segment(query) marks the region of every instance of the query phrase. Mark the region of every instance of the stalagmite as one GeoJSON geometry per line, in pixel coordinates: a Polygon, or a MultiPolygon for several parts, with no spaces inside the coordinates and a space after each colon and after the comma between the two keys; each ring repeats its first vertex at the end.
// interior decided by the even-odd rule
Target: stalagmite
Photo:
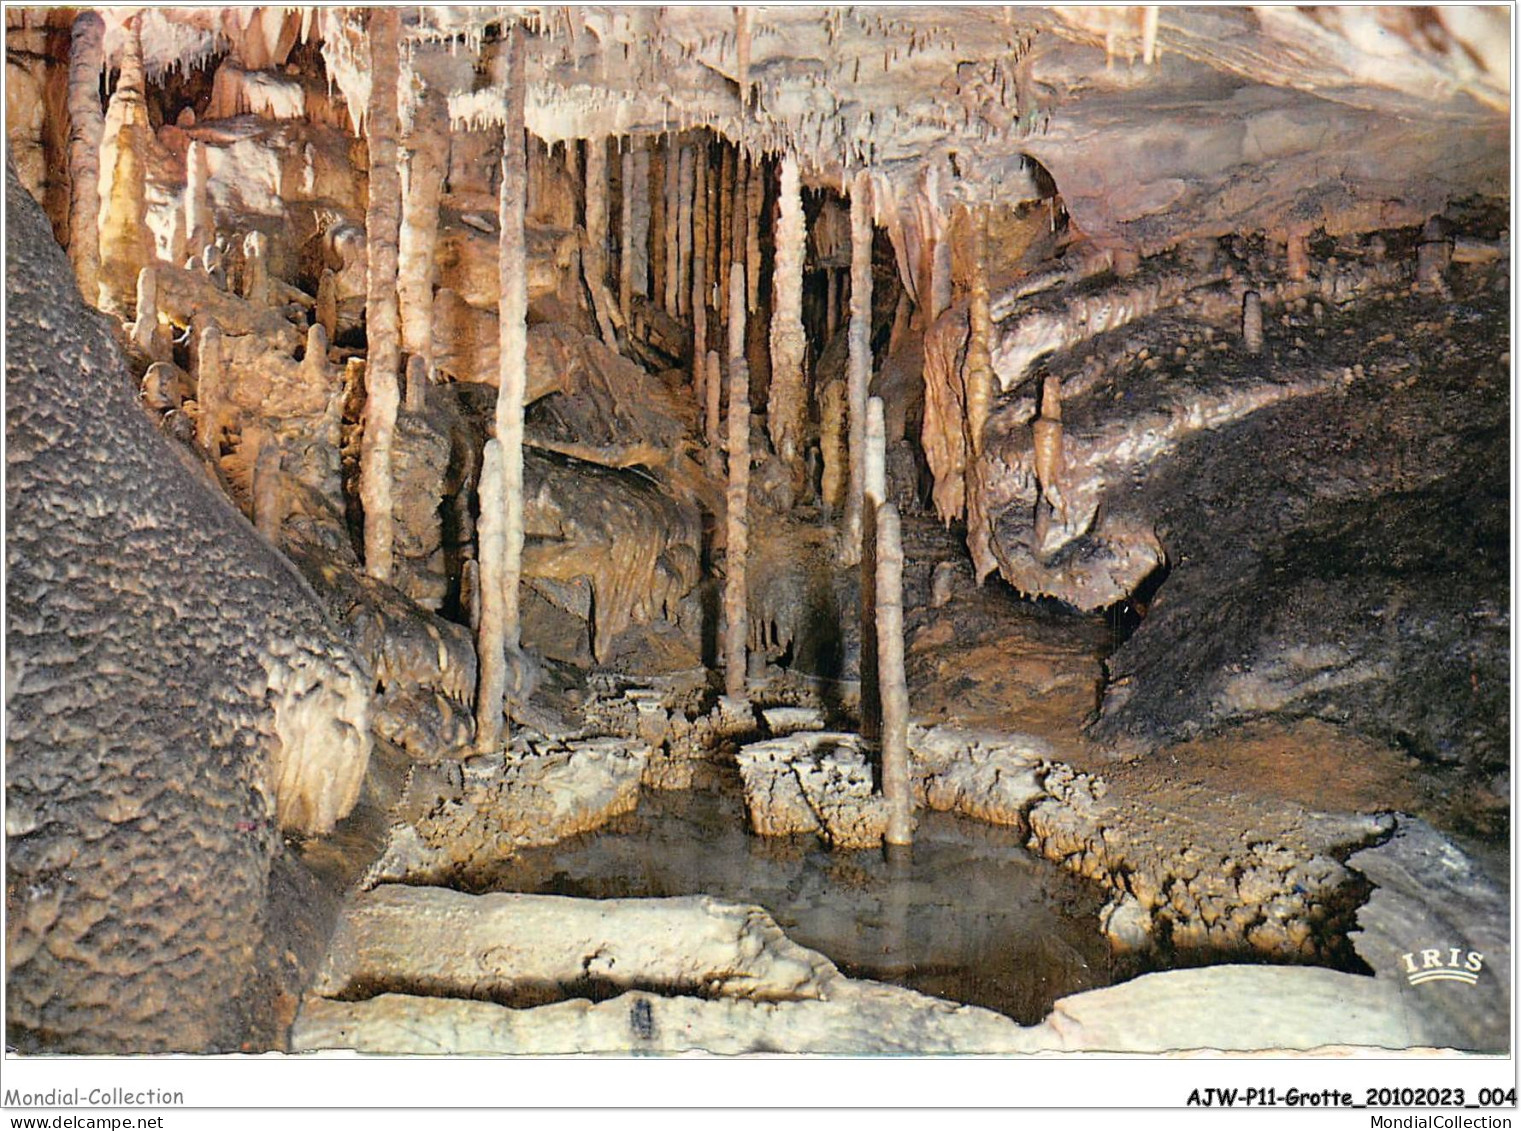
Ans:
{"type": "MultiPolygon", "coordinates": [[[[726,499],[727,529],[724,600],[725,612],[725,694],[736,701],[747,698],[748,591],[746,573],[748,546],[747,512],[750,469],[749,435],[750,431],[749,372],[742,355],[735,357],[731,351],[728,387],[729,412],[728,429],[728,486],[726,499]]],[[[742,277],[736,265],[731,280],[731,302],[736,310],[743,306],[742,277]]]]}
{"type": "Polygon", "coordinates": [[[336,338],[337,328],[337,276],[333,271],[325,269],[322,273],[319,283],[315,307],[315,316],[317,323],[323,327],[330,341],[336,338]]]}
{"type": "Polygon", "coordinates": [[[722,440],[720,435],[721,423],[722,371],[719,352],[710,349],[706,360],[707,368],[705,384],[705,434],[707,445],[707,466],[710,474],[716,476],[721,467],[722,440]]]}
{"type": "Polygon", "coordinates": [[[1289,231],[1287,238],[1287,271],[1290,281],[1302,281],[1308,277],[1310,268],[1308,241],[1308,231],[1302,228],[1294,228],[1289,231]]]}
{"type": "Polygon", "coordinates": [[[1242,324],[1243,345],[1249,354],[1256,355],[1261,353],[1263,346],[1263,319],[1261,297],[1256,291],[1248,291],[1243,297],[1242,324]]]}
{"type": "Polygon", "coordinates": [[[376,7],[370,11],[371,90],[366,119],[369,160],[369,196],[365,222],[368,257],[366,305],[366,401],[360,457],[360,497],[364,515],[364,565],[369,576],[386,582],[391,578],[393,561],[392,447],[399,396],[399,312],[397,296],[398,243],[401,189],[397,158],[400,10],[376,7]]]}
{"type": "Polygon", "coordinates": [[[74,19],[70,49],[68,80],[69,144],[69,174],[72,185],[69,250],[82,296],[92,304],[98,297],[100,266],[99,226],[100,222],[100,153],[105,121],[99,98],[100,75],[104,65],[104,22],[94,11],[84,11],[74,19]]]}
{"type": "Polygon", "coordinates": [[[471,612],[478,625],[477,634],[480,650],[476,710],[476,749],[482,753],[495,753],[502,744],[503,716],[507,678],[503,641],[506,629],[505,594],[500,584],[492,583],[503,575],[506,549],[505,508],[500,505],[504,493],[502,444],[494,437],[485,444],[480,475],[479,491],[482,504],[477,527],[478,561],[477,585],[472,588],[471,612]]]}
{"type": "Polygon", "coordinates": [[[244,270],[242,284],[242,296],[250,302],[258,306],[268,306],[271,302],[271,289],[267,258],[268,254],[268,238],[262,231],[252,231],[244,238],[244,270]]]}
{"type": "Polygon", "coordinates": [[[133,342],[146,356],[155,361],[172,361],[172,345],[161,329],[158,314],[157,273],[153,267],[146,267],[139,273],[135,309],[135,317],[131,335],[133,342]]]}
{"type": "Polygon", "coordinates": [[[664,168],[664,225],[666,270],[665,274],[664,309],[674,317],[679,316],[681,305],[681,284],[680,211],[681,189],[680,177],[681,149],[673,135],[666,141],[664,168]]]}
{"type": "Polygon", "coordinates": [[[846,383],[835,380],[828,383],[820,394],[820,452],[823,463],[820,486],[821,503],[826,514],[831,515],[838,510],[846,498],[848,479],[848,457],[845,433],[847,396],[846,383]]]}
{"type": "Polygon", "coordinates": [[[842,556],[847,565],[860,560],[865,489],[866,411],[872,364],[870,340],[872,300],[872,254],[871,183],[869,174],[863,170],[856,174],[851,191],[851,278],[846,407],[849,470],[842,556]]]}
{"type": "Polygon", "coordinates": [[[198,419],[196,439],[198,443],[214,460],[219,457],[221,436],[221,336],[219,328],[212,322],[192,328],[192,340],[195,344],[193,359],[193,376],[195,380],[198,419]]]}
{"type": "Polygon", "coordinates": [[[877,577],[876,549],[878,508],[886,499],[886,461],[884,405],[880,397],[871,397],[867,404],[865,432],[863,526],[860,561],[861,633],[860,678],[860,733],[871,742],[880,736],[881,709],[877,639],[876,591],[877,577]]]}
{"type": "Polygon", "coordinates": [[[279,446],[265,433],[259,437],[257,458],[254,462],[253,481],[253,518],[256,529],[273,545],[280,546],[280,530],[284,516],[282,512],[281,456],[279,446]]]}
{"type": "Polygon", "coordinates": [[[410,413],[420,413],[425,411],[428,382],[428,363],[424,357],[416,354],[409,357],[406,370],[405,389],[405,408],[410,413]]]}
{"type": "Polygon", "coordinates": [[[106,113],[101,148],[105,178],[101,185],[101,210],[99,239],[100,273],[97,302],[100,308],[124,320],[134,313],[138,273],[155,260],[153,241],[147,225],[146,148],[151,134],[146,101],[146,87],[139,30],[141,16],[136,16],[127,23],[118,82],[106,113]]]}
{"type": "Polygon", "coordinates": [[[438,217],[449,153],[449,122],[447,101],[442,92],[431,88],[424,90],[413,110],[411,127],[401,151],[401,171],[402,221],[399,236],[397,290],[400,310],[401,348],[406,354],[433,360],[433,310],[435,255],[438,239],[438,217]]]}
{"type": "Polygon", "coordinates": [[[692,146],[684,145],[679,149],[677,215],[677,249],[679,268],[677,279],[677,315],[684,318],[692,313],[692,288],[694,237],[694,219],[693,202],[695,182],[694,151],[692,146]]]}
{"type": "Polygon", "coordinates": [[[903,613],[903,554],[900,518],[895,504],[884,502],[877,509],[876,576],[876,616],[877,660],[881,714],[881,781],[888,812],[885,840],[888,845],[906,845],[912,842],[913,823],[912,814],[913,797],[908,754],[908,696],[904,658],[903,613]]]}
{"type": "Polygon", "coordinates": [[[802,290],[806,237],[797,155],[789,153],[782,158],[780,178],[780,207],[774,243],[774,266],[770,331],[771,367],[770,395],[767,410],[767,425],[775,450],[797,484],[802,480],[802,451],[807,408],[804,368],[807,343],[802,318],[802,290]]]}
{"type": "Polygon", "coordinates": [[[499,446],[500,474],[489,480],[483,471],[480,489],[481,541],[484,552],[488,526],[500,541],[500,553],[481,554],[482,615],[478,641],[477,749],[488,753],[500,748],[509,654],[516,655],[520,645],[520,586],[523,544],[523,445],[525,394],[527,382],[527,271],[525,218],[526,193],[524,35],[521,24],[514,24],[508,36],[507,114],[504,128],[499,210],[499,386],[495,414],[495,441],[499,446]],[[495,534],[496,515],[500,515],[500,534],[495,534]]]}
{"type": "Polygon", "coordinates": [[[586,236],[583,259],[583,271],[593,310],[604,344],[613,349],[618,348],[612,313],[612,296],[607,286],[608,260],[607,252],[608,222],[606,140],[602,139],[588,139],[586,143],[585,176],[585,212],[586,236]]]}
{"type": "Polygon", "coordinates": [[[215,231],[208,200],[208,188],[209,170],[206,148],[200,140],[191,140],[186,155],[185,224],[187,246],[192,254],[199,256],[204,248],[215,239],[215,231]]]}

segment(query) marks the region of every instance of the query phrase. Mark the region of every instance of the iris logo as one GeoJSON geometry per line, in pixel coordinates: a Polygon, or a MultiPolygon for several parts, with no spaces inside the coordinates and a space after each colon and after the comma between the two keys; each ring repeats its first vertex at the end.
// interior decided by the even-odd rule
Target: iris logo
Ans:
{"type": "Polygon", "coordinates": [[[1474,986],[1482,969],[1484,958],[1482,954],[1457,947],[1444,948],[1430,948],[1403,954],[1401,958],[1409,985],[1418,985],[1434,981],[1452,981],[1474,986]]]}

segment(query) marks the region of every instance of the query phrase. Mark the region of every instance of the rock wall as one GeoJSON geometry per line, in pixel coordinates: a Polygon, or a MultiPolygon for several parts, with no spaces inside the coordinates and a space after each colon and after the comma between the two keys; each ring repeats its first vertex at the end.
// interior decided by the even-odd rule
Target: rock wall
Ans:
{"type": "Polygon", "coordinates": [[[267,903],[272,862],[282,855],[281,828],[324,832],[353,805],[369,757],[369,676],[327,623],[303,580],[209,484],[186,469],[137,404],[124,360],[103,321],[81,302],[71,269],[41,211],[7,168],[7,458],[7,1041],[29,1051],[137,1052],[268,1047],[282,1043],[279,1018],[246,1002],[276,912],[267,903]]]}

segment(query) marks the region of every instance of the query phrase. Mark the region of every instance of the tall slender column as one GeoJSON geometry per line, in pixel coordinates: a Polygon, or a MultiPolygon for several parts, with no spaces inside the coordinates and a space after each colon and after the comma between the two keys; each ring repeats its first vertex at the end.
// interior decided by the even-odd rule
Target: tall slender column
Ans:
{"type": "Polygon", "coordinates": [[[494,442],[500,454],[487,456],[500,470],[484,465],[480,487],[481,619],[478,638],[479,676],[476,712],[478,751],[494,752],[501,744],[507,677],[507,654],[520,648],[519,592],[523,541],[523,436],[526,381],[527,307],[525,212],[526,188],[524,42],[522,26],[514,23],[507,40],[508,68],[499,211],[499,387],[496,405],[494,442]]]}
{"type": "MultiPolygon", "coordinates": [[[[748,367],[741,354],[736,358],[731,345],[728,391],[729,407],[728,444],[728,486],[726,499],[725,620],[725,692],[731,699],[742,700],[747,697],[747,658],[748,624],[746,560],[748,551],[747,513],[750,463],[749,443],[750,417],[748,367]]],[[[731,309],[743,310],[742,277],[737,264],[731,277],[731,309]]]]}
{"type": "Polygon", "coordinates": [[[412,125],[402,153],[402,196],[403,220],[399,235],[397,288],[400,307],[402,349],[408,354],[432,361],[433,297],[439,209],[449,151],[449,121],[447,101],[442,92],[431,88],[424,91],[413,112],[412,125]]]}
{"type": "Polygon", "coordinates": [[[900,518],[895,504],[884,502],[877,509],[876,618],[878,668],[882,719],[881,734],[882,791],[888,811],[885,839],[889,845],[906,845],[912,843],[912,793],[908,745],[908,697],[904,657],[903,616],[903,554],[900,518]]]}
{"type": "Polygon", "coordinates": [[[399,397],[399,314],[397,282],[401,190],[397,154],[400,9],[377,8],[370,10],[371,89],[366,120],[369,161],[369,198],[366,216],[366,240],[368,252],[366,308],[366,401],[360,463],[360,493],[364,516],[365,571],[372,577],[387,582],[392,575],[394,538],[392,448],[399,397]]]}
{"type": "Polygon", "coordinates": [[[104,22],[98,13],[87,10],[75,17],[72,29],[68,71],[69,171],[72,185],[69,250],[82,296],[92,305],[98,302],[100,263],[99,234],[100,212],[99,176],[104,117],[99,96],[100,75],[104,67],[104,22]]]}
{"type": "Polygon", "coordinates": [[[865,488],[866,412],[872,361],[870,337],[872,304],[872,250],[873,236],[870,175],[863,170],[856,174],[852,187],[850,216],[852,247],[850,296],[850,320],[848,333],[847,404],[849,479],[846,508],[843,555],[847,565],[860,560],[865,488]]]}

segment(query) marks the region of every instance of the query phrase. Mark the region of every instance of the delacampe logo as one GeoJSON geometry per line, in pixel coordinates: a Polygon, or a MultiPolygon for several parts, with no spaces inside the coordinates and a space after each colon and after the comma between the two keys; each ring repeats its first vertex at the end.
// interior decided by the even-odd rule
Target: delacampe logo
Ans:
{"type": "Polygon", "coordinates": [[[1475,986],[1482,970],[1484,958],[1482,954],[1459,947],[1433,948],[1410,952],[1400,956],[1409,985],[1417,985],[1435,981],[1452,981],[1475,986]]]}

